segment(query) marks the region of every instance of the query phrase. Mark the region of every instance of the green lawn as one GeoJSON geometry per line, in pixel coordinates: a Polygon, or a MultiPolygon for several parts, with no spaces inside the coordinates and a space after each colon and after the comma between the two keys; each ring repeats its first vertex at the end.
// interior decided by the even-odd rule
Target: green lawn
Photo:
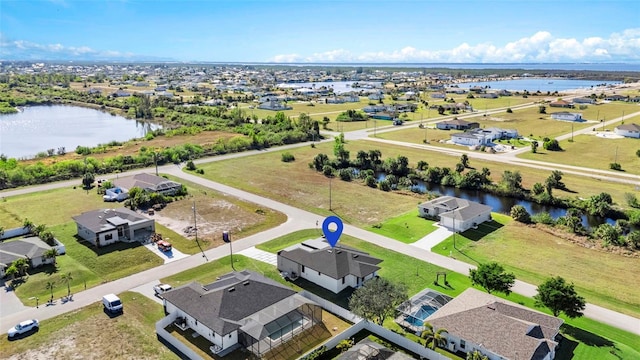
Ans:
{"type": "Polygon", "coordinates": [[[55,226],[50,229],[61,242],[65,244],[67,254],[57,257],[57,269],[51,266],[35,269],[29,277],[17,282],[16,293],[24,304],[35,305],[34,301],[28,298],[37,296],[43,303],[51,297],[50,290],[46,289],[46,284],[50,281],[54,283],[54,300],[67,295],[67,283],[62,279],[62,275],[70,273],[73,280],[69,283],[72,294],[94,286],[134,274],[164,264],[162,259],[138,243],[124,243],[120,242],[98,249],[85,242],[79,242],[75,236],[77,231],[75,222],[69,222],[55,226]]]}
{"type": "Polygon", "coordinates": [[[39,331],[29,336],[13,341],[8,341],[6,336],[0,337],[0,358],[6,359],[10,357],[22,358],[73,359],[79,356],[100,359],[123,359],[127,358],[162,359],[179,359],[179,357],[168,348],[159,342],[155,334],[155,322],[164,317],[163,307],[154,301],[134,292],[126,292],[119,295],[124,305],[124,314],[110,319],[103,311],[101,303],[97,302],[78,310],[46,320],[41,321],[39,331]]]}
{"type": "Polygon", "coordinates": [[[640,278],[636,276],[624,276],[632,269],[637,268],[638,259],[578,246],[539,229],[513,221],[506,215],[492,214],[493,219],[504,226],[488,231],[472,230],[456,235],[456,251],[453,247],[453,236],[434,247],[431,251],[447,256],[451,254],[458,259],[473,264],[496,261],[503,265],[507,270],[515,273],[518,279],[537,285],[550,276],[560,276],[575,284],[577,290],[589,302],[636,317],[640,317],[640,300],[637,295],[640,287],[640,278]]]}
{"type": "Polygon", "coordinates": [[[574,141],[566,140],[560,142],[560,145],[564,151],[547,151],[541,148],[535,153],[527,152],[517,155],[521,158],[590,168],[604,170],[610,170],[609,164],[615,162],[621,164],[623,170],[628,173],[635,174],[640,174],[640,160],[635,152],[640,148],[640,140],[629,138],[616,139],[608,138],[603,138],[592,135],[579,135],[574,137],[574,141]]]}
{"type": "Polygon", "coordinates": [[[392,238],[405,243],[412,243],[424,237],[437,229],[435,221],[425,219],[418,216],[419,213],[417,207],[416,209],[372,226],[365,228],[368,230],[390,238],[392,238]]]}

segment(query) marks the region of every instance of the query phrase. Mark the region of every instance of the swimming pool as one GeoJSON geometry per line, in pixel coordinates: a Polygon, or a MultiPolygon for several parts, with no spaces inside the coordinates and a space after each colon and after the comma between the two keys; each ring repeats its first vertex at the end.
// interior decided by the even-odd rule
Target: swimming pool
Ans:
{"type": "Polygon", "coordinates": [[[427,318],[437,310],[435,307],[428,305],[422,305],[416,312],[411,315],[407,315],[405,318],[405,321],[414,326],[423,326],[424,320],[427,318]]]}

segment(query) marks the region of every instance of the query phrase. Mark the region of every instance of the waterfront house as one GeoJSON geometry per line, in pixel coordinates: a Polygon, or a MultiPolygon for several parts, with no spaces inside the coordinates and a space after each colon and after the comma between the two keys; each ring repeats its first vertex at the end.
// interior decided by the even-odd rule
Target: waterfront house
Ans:
{"type": "Polygon", "coordinates": [[[448,196],[442,196],[418,205],[419,212],[419,216],[429,218],[434,218],[439,219],[439,224],[450,230],[458,232],[465,231],[483,222],[491,220],[491,207],[479,203],[464,199],[448,196]]]}
{"type": "Polygon", "coordinates": [[[294,245],[278,252],[277,261],[278,270],[289,277],[294,279],[299,277],[307,280],[333,292],[338,293],[348,287],[358,288],[366,281],[377,276],[377,271],[381,268],[377,265],[383,261],[364,252],[349,248],[338,246],[332,248],[324,239],[315,239],[294,245]]]}

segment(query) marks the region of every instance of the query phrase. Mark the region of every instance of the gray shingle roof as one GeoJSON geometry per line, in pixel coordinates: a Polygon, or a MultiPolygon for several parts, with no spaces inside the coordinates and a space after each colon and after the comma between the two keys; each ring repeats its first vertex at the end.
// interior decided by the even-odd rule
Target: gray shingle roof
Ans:
{"type": "Polygon", "coordinates": [[[259,274],[245,270],[240,272],[230,273],[223,276],[217,281],[211,284],[203,286],[194,282],[163,294],[165,299],[207,327],[221,335],[225,335],[241,327],[241,320],[287,298],[297,294],[293,290],[259,274]]]}
{"type": "Polygon", "coordinates": [[[105,209],[89,211],[76,216],[72,217],[77,223],[91,230],[95,233],[115,229],[115,226],[119,224],[130,223],[149,220],[148,219],[127,208],[118,208],[116,209],[105,209]]]}
{"type": "Polygon", "coordinates": [[[47,244],[38,237],[33,236],[9,241],[0,242],[0,264],[4,264],[7,265],[20,258],[27,258],[31,259],[43,256],[46,251],[51,249],[52,247],[47,244]]]}
{"type": "Polygon", "coordinates": [[[506,358],[530,359],[534,360],[543,359],[556,344],[553,340],[563,322],[562,320],[524,307],[493,296],[474,289],[470,288],[442,307],[426,320],[437,328],[446,328],[449,333],[467,341],[482,345],[485,349],[506,358]]]}
{"type": "Polygon", "coordinates": [[[351,249],[341,247],[313,249],[313,248],[306,249],[302,247],[299,247],[288,250],[281,250],[278,255],[326,275],[334,279],[340,279],[347,275],[353,275],[357,277],[364,277],[371,274],[380,269],[378,265],[382,260],[371,256],[366,253],[351,249]]]}
{"type": "Polygon", "coordinates": [[[640,131],[640,125],[632,123],[630,124],[625,124],[617,126],[616,129],[628,131],[640,131]]]}
{"type": "Polygon", "coordinates": [[[182,186],[181,184],[155,175],[145,173],[141,173],[132,176],[114,179],[113,184],[121,188],[130,189],[134,187],[139,187],[151,191],[160,191],[182,186]]]}

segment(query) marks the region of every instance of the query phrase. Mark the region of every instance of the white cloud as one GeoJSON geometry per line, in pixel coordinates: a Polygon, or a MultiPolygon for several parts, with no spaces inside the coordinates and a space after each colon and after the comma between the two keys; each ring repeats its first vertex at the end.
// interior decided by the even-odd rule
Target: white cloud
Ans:
{"type": "Polygon", "coordinates": [[[365,52],[357,54],[343,49],[334,50],[307,55],[293,54],[277,55],[267,61],[282,63],[303,62],[423,62],[464,63],[472,62],[483,63],[561,62],[590,61],[640,61],[640,28],[626,29],[620,33],[612,33],[608,38],[594,37],[587,37],[583,39],[567,38],[557,38],[547,31],[540,31],[529,37],[519,39],[501,46],[497,46],[490,43],[483,43],[472,45],[463,43],[451,49],[437,50],[422,50],[409,46],[391,52],[375,51],[365,52]]]}
{"type": "Polygon", "coordinates": [[[75,47],[71,46],[67,46],[58,43],[54,44],[40,44],[22,40],[13,40],[7,39],[5,35],[0,32],[0,53],[4,59],[36,59],[40,60],[55,59],[75,59],[112,60],[134,57],[133,54],[110,50],[96,50],[86,46],[75,47]]]}

